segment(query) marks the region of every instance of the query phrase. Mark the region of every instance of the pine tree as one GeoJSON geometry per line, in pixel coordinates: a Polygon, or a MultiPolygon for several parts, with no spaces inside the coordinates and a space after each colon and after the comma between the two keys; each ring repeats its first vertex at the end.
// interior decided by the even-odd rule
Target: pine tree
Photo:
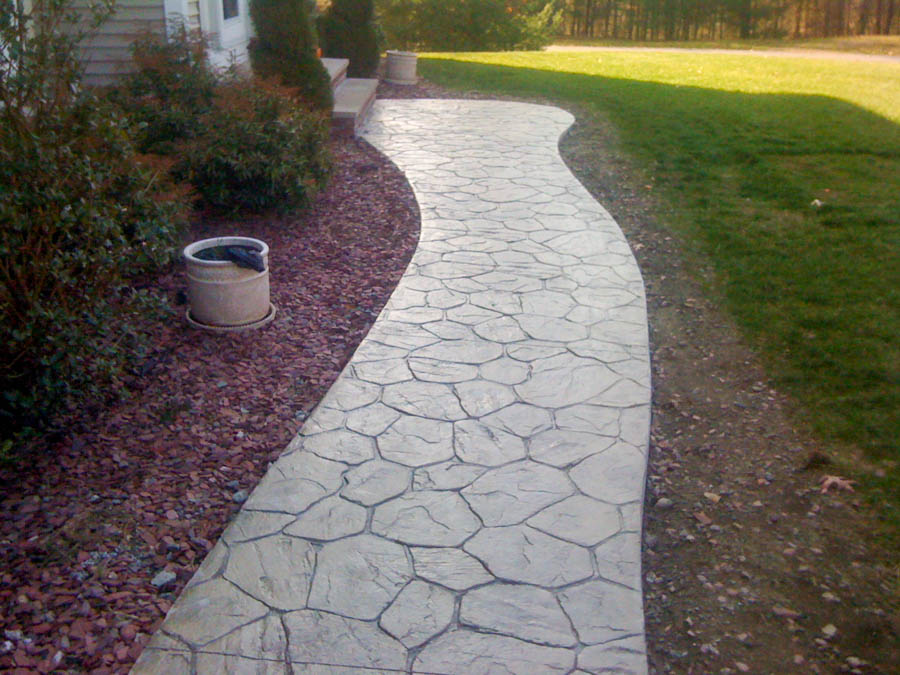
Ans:
{"type": "Polygon", "coordinates": [[[328,110],[333,106],[330,76],[315,52],[315,32],[311,23],[306,0],[251,0],[250,13],[258,36],[249,49],[252,68],[257,75],[265,78],[278,77],[284,85],[298,88],[306,101],[315,109],[328,110]]]}
{"type": "Polygon", "coordinates": [[[375,26],[373,0],[332,0],[332,4],[320,21],[320,31],[326,56],[350,59],[348,75],[352,77],[371,77],[377,69],[380,55],[375,26]]]}

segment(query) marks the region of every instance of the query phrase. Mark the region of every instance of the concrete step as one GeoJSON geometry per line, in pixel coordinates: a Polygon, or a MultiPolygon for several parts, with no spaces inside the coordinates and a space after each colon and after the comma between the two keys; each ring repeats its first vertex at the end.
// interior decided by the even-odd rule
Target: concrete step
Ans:
{"type": "Polygon", "coordinates": [[[352,78],[345,78],[334,91],[333,129],[337,132],[355,136],[362,125],[375,99],[378,80],[374,79],[352,78]]]}
{"type": "Polygon", "coordinates": [[[333,92],[346,79],[346,75],[349,64],[349,59],[339,58],[320,58],[322,62],[329,74],[333,92]]]}

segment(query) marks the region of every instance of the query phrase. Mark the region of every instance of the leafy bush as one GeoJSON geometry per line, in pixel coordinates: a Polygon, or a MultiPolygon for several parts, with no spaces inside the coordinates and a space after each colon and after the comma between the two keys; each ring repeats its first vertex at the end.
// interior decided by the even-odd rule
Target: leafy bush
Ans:
{"type": "Polygon", "coordinates": [[[551,43],[559,31],[563,20],[563,11],[557,8],[554,2],[549,2],[536,12],[523,14],[518,17],[519,31],[519,36],[515,45],[515,49],[530,50],[539,50],[551,43]]]}
{"type": "MultiPolygon", "coordinates": [[[[69,13],[65,0],[44,0],[41,15],[15,14],[0,23],[0,264],[0,446],[8,446],[12,437],[47,420],[69,397],[103,398],[130,354],[118,346],[128,331],[129,316],[144,295],[127,292],[128,280],[170,261],[173,243],[181,221],[178,199],[166,193],[166,182],[140,166],[123,119],[79,86],[77,42],[85,36],[82,23],[69,13]]],[[[94,27],[107,15],[101,8],[92,17],[94,27]]]]}
{"type": "Polygon", "coordinates": [[[388,45],[393,48],[441,51],[470,51],[536,49],[549,44],[562,19],[562,12],[557,9],[554,0],[542,5],[532,2],[518,3],[518,8],[504,0],[457,0],[450,2],[443,0],[379,0],[378,9],[379,17],[388,45]]]}
{"type": "Polygon", "coordinates": [[[302,98],[314,109],[331,111],[333,104],[330,76],[315,53],[316,47],[315,33],[306,0],[250,0],[250,12],[258,37],[248,46],[253,71],[263,79],[278,78],[284,86],[297,88],[302,98]]]}
{"type": "Polygon", "coordinates": [[[320,33],[325,56],[349,59],[348,75],[352,77],[369,77],[377,71],[380,55],[374,17],[374,0],[332,0],[332,5],[319,21],[320,33]]]}
{"type": "Polygon", "coordinates": [[[236,81],[217,90],[213,108],[202,120],[205,133],[182,147],[183,158],[175,174],[192,184],[205,204],[219,210],[230,211],[242,210],[257,211],[274,208],[283,211],[308,206],[314,195],[325,183],[329,174],[328,127],[324,114],[300,109],[285,89],[254,81],[236,81]]]}
{"type": "Polygon", "coordinates": [[[140,151],[167,154],[173,153],[178,142],[196,137],[203,132],[200,122],[203,114],[211,109],[217,77],[207,60],[207,42],[198,31],[189,31],[183,24],[170,32],[168,40],[160,35],[148,33],[138,38],[132,46],[133,61],[136,67],[111,94],[112,99],[123,108],[134,123],[137,147],[140,151]]]}

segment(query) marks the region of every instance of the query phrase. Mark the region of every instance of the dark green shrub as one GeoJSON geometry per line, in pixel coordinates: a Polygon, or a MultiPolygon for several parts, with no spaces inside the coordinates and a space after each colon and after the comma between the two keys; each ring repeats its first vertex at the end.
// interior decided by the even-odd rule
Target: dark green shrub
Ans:
{"type": "Polygon", "coordinates": [[[224,211],[260,211],[273,208],[283,211],[305,207],[326,181],[329,173],[328,128],[324,114],[299,108],[284,89],[253,81],[237,81],[218,89],[213,109],[203,119],[205,133],[182,147],[183,158],[175,174],[192,184],[205,205],[224,211]]]}
{"type": "Polygon", "coordinates": [[[378,0],[377,4],[379,19],[389,47],[393,48],[441,51],[467,51],[537,49],[549,43],[556,31],[562,18],[562,12],[556,9],[557,2],[553,0],[544,4],[537,2],[512,3],[507,0],[455,0],[451,3],[444,0],[378,0]]]}
{"type": "Polygon", "coordinates": [[[127,114],[134,123],[136,143],[140,151],[167,154],[174,152],[178,143],[197,136],[203,131],[200,125],[202,115],[210,110],[217,81],[217,77],[207,60],[207,43],[199,32],[187,30],[183,25],[171,31],[167,40],[156,34],[147,34],[139,37],[132,46],[132,55],[136,70],[125,77],[121,85],[112,91],[111,97],[127,114]]]}
{"type": "Polygon", "coordinates": [[[250,61],[254,72],[263,79],[277,78],[283,85],[297,89],[301,97],[311,108],[330,111],[333,105],[330,77],[316,53],[316,40],[306,0],[250,0],[250,13],[258,36],[249,46],[250,61]]]}
{"type": "Polygon", "coordinates": [[[419,36],[419,24],[416,10],[421,0],[376,0],[375,6],[378,25],[383,33],[385,47],[392,49],[399,49],[412,50],[426,47],[419,36]]]}
{"type": "Polygon", "coordinates": [[[332,4],[319,22],[320,34],[323,44],[323,48],[325,56],[349,59],[348,75],[352,77],[371,77],[377,70],[380,54],[374,16],[374,0],[332,0],[332,4]]]}
{"type": "Polygon", "coordinates": [[[555,2],[548,2],[540,11],[520,14],[517,20],[519,25],[519,35],[514,49],[529,50],[539,50],[551,43],[561,28],[564,13],[555,2]]]}
{"type": "Polygon", "coordinates": [[[0,22],[0,387],[0,448],[23,431],[46,423],[67,400],[104,399],[132,353],[122,347],[134,311],[146,295],[128,290],[128,281],[171,261],[173,242],[181,222],[178,198],[167,196],[165,180],[141,167],[122,118],[80,87],[76,42],[84,37],[63,1],[44,1],[40,17],[18,14],[13,21],[0,22]]]}

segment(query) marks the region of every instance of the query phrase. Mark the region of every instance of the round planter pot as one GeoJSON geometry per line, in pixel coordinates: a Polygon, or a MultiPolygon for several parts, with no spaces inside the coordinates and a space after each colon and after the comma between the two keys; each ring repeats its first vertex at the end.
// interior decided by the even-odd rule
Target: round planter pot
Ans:
{"type": "Polygon", "coordinates": [[[206,239],[191,244],[184,249],[183,254],[187,266],[189,310],[188,315],[189,322],[200,327],[214,329],[253,328],[268,322],[274,315],[274,308],[270,305],[268,247],[264,242],[252,238],[235,236],[206,239]],[[242,267],[229,260],[207,260],[197,257],[203,250],[230,246],[246,247],[258,251],[264,262],[265,268],[262,272],[242,267]]]}
{"type": "Polygon", "coordinates": [[[388,50],[387,53],[385,79],[388,83],[402,85],[415,85],[417,81],[416,69],[417,65],[417,54],[410,52],[392,50],[388,50]]]}

